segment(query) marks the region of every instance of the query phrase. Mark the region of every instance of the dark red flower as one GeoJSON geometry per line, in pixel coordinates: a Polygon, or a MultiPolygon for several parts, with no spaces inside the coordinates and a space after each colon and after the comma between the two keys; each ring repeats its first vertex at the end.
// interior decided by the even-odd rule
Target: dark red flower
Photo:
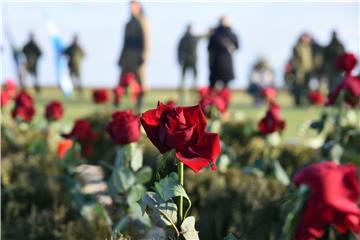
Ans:
{"type": "Polygon", "coordinates": [[[109,99],[108,92],[106,89],[97,89],[93,91],[93,101],[98,104],[102,104],[107,103],[109,99]]]}
{"type": "Polygon", "coordinates": [[[352,232],[360,233],[360,210],[357,205],[360,195],[360,188],[358,180],[356,167],[352,164],[337,165],[336,163],[327,161],[310,165],[302,170],[295,176],[294,181],[297,187],[304,183],[310,190],[310,195],[304,207],[295,237],[296,240],[313,240],[322,237],[325,226],[333,225],[339,233],[343,234],[351,230],[352,232]]]}
{"type": "Polygon", "coordinates": [[[91,143],[95,140],[97,139],[97,135],[91,128],[91,126],[89,122],[85,120],[81,119],[80,119],[75,122],[75,123],[73,128],[70,133],[66,134],[62,134],[63,138],[71,139],[80,143],[81,147],[81,151],[84,156],[89,156],[91,155],[93,151],[91,143]]]}
{"type": "Polygon", "coordinates": [[[308,94],[308,98],[310,102],[314,105],[320,106],[321,104],[322,106],[325,100],[325,97],[319,92],[321,91],[310,91],[308,94]]]}
{"type": "Polygon", "coordinates": [[[48,121],[54,121],[58,120],[62,117],[63,113],[63,108],[62,104],[58,101],[54,100],[55,101],[51,101],[46,107],[45,113],[45,117],[46,117],[48,121]]]}
{"type": "Polygon", "coordinates": [[[23,122],[30,122],[32,119],[35,113],[35,109],[33,105],[33,101],[31,96],[24,91],[23,91],[19,93],[18,94],[15,99],[15,105],[12,111],[12,115],[13,119],[25,121],[23,122]]]}
{"type": "Polygon", "coordinates": [[[33,100],[31,96],[26,92],[24,91],[22,91],[18,93],[15,99],[15,104],[16,106],[31,107],[33,106],[33,100]]]}
{"type": "Polygon", "coordinates": [[[135,74],[130,72],[123,75],[120,80],[120,86],[126,89],[129,88],[130,88],[131,92],[131,100],[136,101],[140,95],[143,91],[142,87],[137,80],[135,74]]]}
{"type": "Polygon", "coordinates": [[[113,89],[114,97],[114,105],[117,106],[120,104],[122,96],[124,95],[125,91],[123,87],[119,86],[118,86],[113,89]]]}
{"type": "Polygon", "coordinates": [[[116,144],[123,145],[138,141],[140,137],[140,125],[139,116],[134,114],[129,110],[125,111],[121,111],[113,113],[111,122],[109,123],[107,127],[107,131],[110,136],[114,142],[116,144]]]}
{"type": "Polygon", "coordinates": [[[206,119],[199,106],[185,107],[173,107],[160,103],[159,103],[156,109],[149,110],[142,114],[140,120],[150,141],[155,145],[162,154],[173,149],[176,151],[176,157],[187,166],[191,168],[195,172],[199,171],[210,164],[213,170],[217,169],[215,164],[217,156],[220,154],[220,143],[218,134],[205,132],[206,124],[206,119]]]}
{"type": "Polygon", "coordinates": [[[273,103],[269,103],[269,108],[264,118],[262,118],[258,124],[258,131],[264,134],[269,134],[278,131],[282,131],[285,127],[285,121],[281,119],[280,118],[280,108],[277,104],[273,103]]]}
{"type": "Polygon", "coordinates": [[[266,87],[262,89],[261,93],[264,98],[269,102],[271,102],[275,101],[275,100],[277,93],[275,89],[271,87],[266,87]]]}
{"type": "Polygon", "coordinates": [[[18,120],[20,120],[26,122],[30,122],[32,119],[35,113],[34,107],[32,106],[27,107],[23,106],[19,105],[21,106],[16,106],[12,111],[12,115],[13,119],[18,120]]]}
{"type": "Polygon", "coordinates": [[[340,84],[330,93],[326,105],[334,105],[339,95],[343,90],[345,95],[344,97],[345,101],[345,102],[354,108],[359,104],[360,100],[360,76],[355,77],[350,74],[345,74],[344,78],[340,84]]]}
{"type": "Polygon", "coordinates": [[[338,57],[336,64],[336,68],[339,70],[344,71],[348,73],[350,73],[354,67],[355,67],[357,63],[357,59],[355,55],[351,53],[345,53],[338,57]]]}

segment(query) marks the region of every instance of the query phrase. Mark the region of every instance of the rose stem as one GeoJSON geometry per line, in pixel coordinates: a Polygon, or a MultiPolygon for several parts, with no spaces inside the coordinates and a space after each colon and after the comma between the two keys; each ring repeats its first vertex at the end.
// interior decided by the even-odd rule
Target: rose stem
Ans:
{"type": "MultiPolygon", "coordinates": [[[[178,172],[179,184],[183,186],[184,184],[184,167],[183,163],[179,161],[178,168],[178,172]]],[[[180,220],[181,222],[183,219],[183,198],[181,195],[179,198],[179,204],[178,208],[180,220]]]]}

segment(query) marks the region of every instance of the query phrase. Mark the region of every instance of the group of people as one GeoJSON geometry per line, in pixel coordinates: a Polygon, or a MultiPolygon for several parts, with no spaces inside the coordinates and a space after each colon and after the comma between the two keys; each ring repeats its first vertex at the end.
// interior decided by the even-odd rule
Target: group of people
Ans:
{"type": "MultiPolygon", "coordinates": [[[[34,34],[30,32],[29,39],[26,43],[23,48],[19,50],[13,48],[13,54],[16,61],[17,67],[17,73],[21,88],[25,88],[25,82],[28,77],[31,77],[33,80],[35,91],[39,96],[41,92],[41,87],[39,82],[38,73],[38,64],[39,60],[42,55],[41,49],[35,40],[34,34]]],[[[78,37],[75,35],[73,40],[71,44],[67,47],[63,49],[62,54],[68,59],[68,63],[69,73],[73,82],[74,86],[78,88],[79,92],[82,92],[82,87],[80,73],[80,67],[82,60],[84,56],[84,51],[80,46],[78,42],[78,37]]]]}
{"type": "Polygon", "coordinates": [[[336,62],[339,56],[345,52],[344,46],[339,39],[335,30],[332,34],[331,40],[327,46],[321,46],[309,33],[303,33],[294,47],[293,46],[292,56],[286,67],[284,77],[287,85],[294,98],[295,105],[300,106],[306,104],[306,97],[309,91],[318,90],[323,85],[328,87],[327,91],[332,91],[341,80],[341,71],[337,70],[336,66],[336,62]]]}
{"type": "MultiPolygon", "coordinates": [[[[197,46],[200,39],[208,40],[209,89],[215,88],[218,84],[227,87],[230,81],[235,78],[233,58],[233,54],[239,47],[239,41],[237,36],[233,31],[227,17],[223,16],[219,19],[219,24],[204,35],[195,35],[192,31],[192,26],[188,25],[184,34],[181,38],[177,48],[178,61],[181,69],[181,81],[179,89],[180,102],[184,99],[185,87],[185,80],[188,73],[192,73],[194,88],[197,88],[197,46]]],[[[293,53],[285,72],[285,79],[290,91],[294,97],[295,103],[298,107],[303,104],[309,89],[309,83],[312,78],[317,78],[318,82],[327,81],[330,90],[337,84],[340,78],[340,74],[335,67],[335,63],[338,56],[345,52],[344,47],[337,37],[335,31],[328,46],[321,46],[307,33],[302,34],[293,49],[293,53]]],[[[148,58],[148,40],[147,21],[140,1],[132,0],[130,4],[131,16],[125,27],[123,46],[118,62],[120,70],[119,86],[124,77],[132,74],[140,89],[137,99],[136,108],[141,109],[146,88],[145,81],[145,65],[148,58]]],[[[37,69],[38,61],[42,54],[41,49],[35,41],[34,35],[30,33],[30,38],[21,51],[25,59],[25,63],[18,73],[21,86],[25,88],[25,78],[30,75],[34,80],[35,89],[39,94],[41,89],[38,78],[37,69]]],[[[274,73],[265,58],[260,58],[254,65],[250,75],[250,83],[248,91],[254,98],[255,103],[261,103],[261,89],[274,85],[274,73]]],[[[82,93],[82,84],[80,67],[85,54],[79,43],[78,36],[75,36],[71,44],[61,52],[67,59],[70,76],[74,85],[80,94],[82,93]]],[[[19,51],[14,53],[18,59],[19,51]]]]}

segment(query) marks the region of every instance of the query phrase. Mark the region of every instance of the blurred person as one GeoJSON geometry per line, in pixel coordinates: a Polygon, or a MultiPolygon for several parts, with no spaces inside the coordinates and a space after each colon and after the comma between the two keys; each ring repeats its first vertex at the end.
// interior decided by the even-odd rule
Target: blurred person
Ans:
{"type": "Polygon", "coordinates": [[[72,42],[68,47],[64,49],[63,53],[68,59],[68,66],[70,74],[71,79],[73,84],[76,88],[79,94],[82,96],[82,90],[83,88],[81,78],[81,62],[82,62],[85,55],[83,50],[79,44],[78,35],[75,35],[72,42]]]}
{"type": "Polygon", "coordinates": [[[38,67],[38,61],[42,54],[42,53],[39,47],[35,41],[33,32],[29,34],[29,40],[25,45],[22,50],[23,55],[24,54],[26,62],[25,63],[25,68],[24,75],[23,79],[25,80],[27,75],[30,75],[33,79],[34,83],[34,87],[37,94],[40,94],[41,90],[40,83],[39,83],[37,67],[38,67]]]}
{"type": "Polygon", "coordinates": [[[255,106],[256,105],[261,105],[263,102],[263,98],[262,93],[264,89],[270,87],[274,88],[274,73],[273,71],[266,60],[267,59],[260,57],[256,62],[251,71],[250,76],[250,80],[249,78],[250,84],[248,90],[249,94],[251,94],[253,98],[255,106]]]}
{"type": "Polygon", "coordinates": [[[192,27],[189,23],[184,34],[181,38],[177,50],[178,61],[180,65],[181,69],[181,81],[179,91],[182,100],[184,98],[185,84],[185,79],[186,73],[191,71],[193,78],[193,88],[196,89],[198,84],[197,79],[197,48],[199,40],[203,37],[209,36],[207,35],[194,35],[192,31],[192,27]]]}
{"type": "Polygon", "coordinates": [[[131,15],[130,19],[126,25],[125,29],[124,40],[123,48],[119,59],[118,64],[121,68],[121,74],[120,78],[121,80],[125,74],[132,73],[136,76],[136,79],[141,87],[141,92],[138,97],[136,105],[137,110],[140,111],[142,106],[145,87],[145,63],[147,59],[148,51],[148,43],[147,22],[140,2],[136,1],[131,1],[130,4],[131,15]]]}
{"type": "Polygon", "coordinates": [[[312,40],[311,36],[307,33],[303,33],[296,44],[293,49],[292,64],[293,69],[295,73],[295,78],[291,88],[295,103],[296,106],[300,106],[304,104],[306,100],[306,98],[308,91],[308,87],[312,72],[313,68],[313,59],[312,40]]]}
{"type": "Polygon", "coordinates": [[[229,21],[227,17],[224,16],[220,18],[218,27],[215,28],[210,38],[208,48],[209,56],[210,78],[210,88],[214,88],[217,82],[221,82],[225,88],[227,87],[230,80],[234,79],[234,75],[233,62],[232,56],[239,46],[238,39],[234,32],[231,29],[229,21]]]}
{"type": "Polygon", "coordinates": [[[320,83],[324,74],[324,47],[319,44],[314,38],[312,38],[311,43],[313,58],[313,64],[312,77],[313,77],[320,83]]]}
{"type": "Polygon", "coordinates": [[[328,81],[328,83],[329,91],[333,90],[341,80],[341,71],[337,70],[336,67],[336,62],[339,56],[343,54],[345,50],[344,46],[338,38],[336,30],[332,32],[332,37],[330,43],[325,47],[324,52],[324,74],[325,74],[328,81]]]}

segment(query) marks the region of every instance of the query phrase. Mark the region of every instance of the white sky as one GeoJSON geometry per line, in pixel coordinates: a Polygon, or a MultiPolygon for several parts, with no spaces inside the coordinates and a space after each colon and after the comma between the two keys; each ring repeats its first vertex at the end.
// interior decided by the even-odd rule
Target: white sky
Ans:
{"type": "MultiPolygon", "coordinates": [[[[194,31],[199,34],[204,33],[217,23],[219,16],[225,14],[230,17],[234,30],[239,36],[241,47],[235,57],[236,79],[232,82],[232,87],[242,87],[246,86],[250,69],[257,57],[266,56],[276,72],[277,82],[281,85],[283,67],[290,55],[291,49],[301,32],[308,31],[322,44],[327,44],[330,39],[330,34],[333,29],[337,30],[348,51],[352,51],[359,56],[360,51],[359,40],[359,2],[336,3],[332,2],[311,3],[307,2],[256,2],[195,2],[174,1],[172,2],[145,2],[144,7],[150,28],[150,56],[147,68],[147,79],[150,87],[177,87],[179,80],[179,69],[176,59],[176,48],[180,37],[183,33],[187,23],[193,23],[194,31]]],[[[113,1],[100,3],[90,2],[73,3],[67,2],[54,2],[48,1],[33,3],[5,1],[3,5],[2,24],[3,30],[10,29],[18,46],[23,45],[27,39],[29,31],[33,30],[44,54],[41,59],[39,68],[40,80],[43,85],[55,85],[54,63],[51,43],[46,31],[46,22],[50,18],[57,23],[63,40],[67,43],[71,40],[73,33],[78,32],[80,36],[80,41],[86,53],[86,58],[83,64],[83,80],[87,86],[98,86],[113,87],[117,82],[119,71],[116,65],[122,45],[124,26],[129,17],[128,2],[113,1]]],[[[207,55],[207,43],[204,39],[200,44],[198,49],[199,59],[199,79],[201,84],[206,84],[208,80],[207,55]]],[[[3,31],[3,70],[2,77],[15,77],[13,62],[6,37],[3,31]]]]}

